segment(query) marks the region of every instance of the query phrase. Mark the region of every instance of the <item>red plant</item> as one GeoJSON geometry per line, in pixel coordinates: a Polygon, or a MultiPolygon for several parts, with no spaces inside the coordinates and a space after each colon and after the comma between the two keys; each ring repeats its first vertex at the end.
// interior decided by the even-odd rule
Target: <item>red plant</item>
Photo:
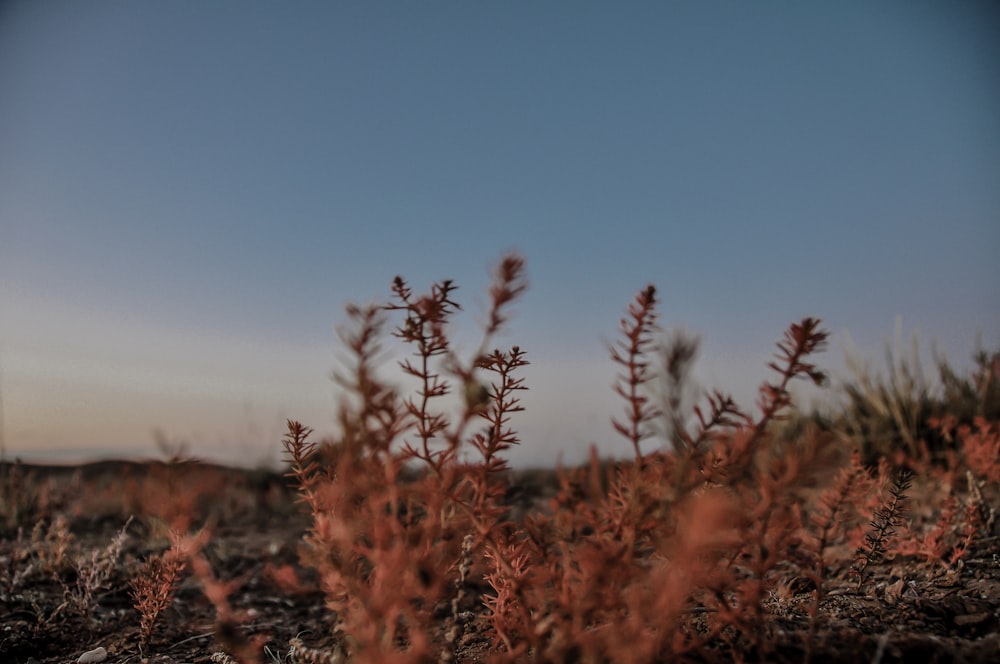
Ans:
{"type": "Polygon", "coordinates": [[[973,427],[962,427],[959,431],[962,455],[966,464],[978,478],[989,482],[1000,483],[1000,431],[995,423],[990,423],[981,417],[975,419],[973,427]]]}
{"type": "Polygon", "coordinates": [[[613,389],[626,400],[626,421],[611,418],[614,428],[631,442],[637,462],[641,461],[643,455],[640,446],[642,441],[651,437],[654,433],[649,423],[660,415],[660,411],[650,404],[649,397],[642,393],[643,385],[651,379],[649,355],[653,344],[652,334],[656,329],[655,286],[649,285],[637,295],[628,308],[628,318],[621,318],[620,325],[624,338],[610,347],[611,359],[625,369],[625,373],[619,375],[613,389]]]}
{"type": "MultiPolygon", "coordinates": [[[[810,635],[839,561],[831,551],[850,541],[860,514],[874,501],[874,518],[852,572],[864,583],[885,555],[901,522],[908,477],[893,474],[887,461],[873,477],[856,454],[811,508],[801,498],[834,434],[817,430],[786,441],[781,424],[792,412],[791,382],[803,378],[820,384],[826,377],[810,359],[826,345],[827,333],[810,317],[788,327],[769,366],[777,376],[762,385],[753,415],[721,392],[711,392],[695,411],[697,421],[689,432],[682,417],[674,417],[673,448],[644,450],[659,412],[646,394],[656,321],[655,289],[650,285],[637,295],[621,322],[621,338],[609,350],[620,371],[613,388],[625,401],[625,414],[612,422],[631,447],[631,462],[604,463],[594,453],[586,467],[559,471],[559,488],[547,506],[515,522],[507,502],[507,452],[520,442],[511,419],[519,410],[526,356],[519,346],[488,351],[490,340],[505,323],[507,307],[524,291],[522,260],[508,256],[497,269],[481,346],[469,359],[459,358],[451,344],[451,327],[460,308],[452,281],[435,283],[426,294],[415,294],[400,276],[394,280],[390,305],[348,308],[354,329],[341,335],[351,353],[350,369],[336,376],[352,395],[341,403],[339,436],[322,444],[311,443],[308,428],[291,421],[285,445],[293,475],[312,518],[303,559],[318,571],[339,651],[356,661],[456,661],[462,636],[474,622],[493,639],[496,661],[658,661],[696,657],[721,643],[733,654],[768,659],[776,637],[769,611],[776,594],[796,595],[789,569],[811,582],[810,635]],[[410,397],[385,383],[376,373],[383,328],[392,316],[401,319],[392,334],[409,352],[398,366],[416,385],[410,397]],[[485,613],[478,622],[467,601],[478,594],[485,613]],[[888,499],[882,505],[880,488],[890,483],[888,499]]],[[[948,555],[965,555],[972,543],[971,530],[955,521],[948,555]]],[[[296,652],[321,655],[297,641],[296,652]]]]}
{"type": "Polygon", "coordinates": [[[186,565],[184,552],[180,549],[180,540],[174,535],[171,547],[165,552],[148,558],[137,575],[130,582],[133,605],[140,615],[140,649],[144,649],[148,646],[160,616],[171,604],[181,575],[186,565]]]}
{"type": "MultiPolygon", "coordinates": [[[[446,280],[432,286],[429,294],[415,295],[400,276],[393,281],[394,302],[382,307],[348,308],[355,330],[342,333],[353,358],[348,372],[337,374],[338,382],[348,387],[355,400],[341,403],[339,439],[320,446],[308,441],[309,429],[292,421],[284,443],[294,477],[313,518],[306,560],[318,570],[329,608],[337,615],[334,630],[346,652],[359,661],[425,660],[433,654],[435,614],[453,584],[460,598],[470,570],[471,545],[479,550],[493,541],[506,508],[499,505],[506,490],[498,478],[508,468],[501,454],[519,441],[509,425],[510,415],[521,410],[516,393],[525,388],[515,372],[528,363],[520,349],[483,351],[506,320],[506,308],[524,289],[523,260],[513,255],[500,263],[491,292],[491,307],[480,350],[466,363],[453,354],[448,334],[452,315],[461,307],[453,300],[454,284],[446,280]],[[388,314],[404,318],[393,334],[414,352],[399,363],[404,373],[418,381],[414,396],[403,398],[377,376],[375,364],[380,356],[380,332],[388,314]],[[456,413],[449,411],[446,400],[456,379],[471,396],[456,413]],[[467,442],[482,458],[471,468],[458,463],[458,447],[467,442]],[[489,388],[480,385],[477,370],[496,376],[489,388]],[[477,421],[485,427],[467,437],[466,432],[477,421]]],[[[462,621],[453,595],[451,623],[441,657],[453,652],[462,621]]]]}

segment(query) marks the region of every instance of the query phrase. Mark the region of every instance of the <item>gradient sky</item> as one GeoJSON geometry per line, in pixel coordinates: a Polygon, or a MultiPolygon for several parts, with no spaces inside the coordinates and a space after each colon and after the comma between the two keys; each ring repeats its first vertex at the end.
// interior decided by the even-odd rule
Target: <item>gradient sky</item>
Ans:
{"type": "Polygon", "coordinates": [[[511,457],[518,464],[575,460],[594,442],[605,452],[629,452],[607,423],[618,410],[605,346],[633,293],[652,281],[662,294],[661,321],[703,335],[700,382],[730,390],[748,407],[773,345],[789,323],[808,315],[821,317],[835,338],[820,364],[838,368],[848,338],[880,367],[882,344],[896,325],[937,345],[957,367],[966,367],[978,334],[989,349],[1000,345],[1000,16],[993,2],[649,2],[129,2],[6,2],[0,10],[0,377],[6,453],[30,459],[154,453],[153,434],[207,456],[250,463],[276,456],[286,416],[332,431],[336,334],[346,302],[384,299],[396,273],[420,290],[440,278],[455,278],[467,310],[460,327],[470,349],[492,263],[511,248],[527,257],[531,286],[503,342],[528,351],[526,411],[516,422],[524,443],[511,457]]]}

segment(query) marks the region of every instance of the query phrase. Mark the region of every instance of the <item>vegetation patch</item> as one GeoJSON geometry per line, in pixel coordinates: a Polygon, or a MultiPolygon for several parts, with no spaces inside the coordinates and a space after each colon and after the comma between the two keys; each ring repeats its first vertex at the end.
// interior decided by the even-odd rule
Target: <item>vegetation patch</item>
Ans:
{"type": "Polygon", "coordinates": [[[384,305],[351,306],[342,338],[350,359],[336,377],[344,389],[335,439],[314,440],[309,426],[290,420],[284,444],[286,474],[219,468],[176,453],[166,463],[112,463],[69,469],[0,465],[0,660],[22,664],[75,661],[142,662],[679,662],[994,661],[1000,646],[1000,565],[996,513],[1000,491],[1000,353],[978,355],[975,374],[963,379],[942,363],[942,391],[915,382],[911,366],[890,358],[890,379],[867,373],[846,389],[840,413],[799,413],[790,390],[795,381],[826,382],[815,358],[828,340],[819,320],[807,318],[788,326],[751,410],[714,391],[686,410],[683,385],[698,344],[682,336],[664,336],[658,324],[656,288],[647,285],[628,306],[609,356],[620,372],[612,387],[623,407],[612,423],[623,442],[623,460],[592,459],[581,467],[513,472],[505,454],[521,442],[516,427],[529,349],[494,346],[512,305],[527,288],[523,259],[510,254],[497,266],[479,348],[463,358],[452,345],[457,286],[446,280],[419,294],[398,276],[384,305]],[[393,385],[379,373],[395,357],[407,384],[393,385]]]}

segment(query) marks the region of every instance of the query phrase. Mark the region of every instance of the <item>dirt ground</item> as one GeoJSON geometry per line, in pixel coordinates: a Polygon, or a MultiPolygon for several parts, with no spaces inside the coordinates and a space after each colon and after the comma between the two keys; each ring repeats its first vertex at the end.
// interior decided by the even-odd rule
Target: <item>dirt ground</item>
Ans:
{"type": "MultiPolygon", "coordinates": [[[[815,633],[810,638],[808,610],[813,598],[809,582],[793,575],[781,580],[766,602],[771,652],[753,658],[773,662],[804,662],[809,649],[812,662],[1000,662],[1000,547],[995,536],[979,539],[964,562],[956,567],[891,558],[880,566],[877,583],[859,594],[853,582],[833,580],[828,586],[815,633]]],[[[66,604],[76,581],[71,564],[59,574],[41,573],[40,542],[48,522],[38,528],[32,545],[32,524],[6,528],[0,541],[0,663],[45,664],[76,662],[81,654],[99,646],[107,649],[107,662],[193,663],[219,661],[214,612],[195,580],[185,575],[171,607],[164,612],[150,645],[143,654],[138,648],[139,617],[133,606],[128,582],[145,557],[164,548],[164,540],[153,519],[137,518],[129,524],[118,564],[84,610],[66,604]]],[[[215,481],[227,491],[203,496],[219,516],[206,554],[218,572],[240,583],[230,599],[241,617],[243,634],[261,636],[267,646],[263,662],[289,662],[289,643],[294,637],[319,650],[333,643],[322,593],[308,585],[316,578],[299,564],[298,546],[309,524],[280,475],[215,468],[215,481]],[[305,587],[293,594],[276,581],[275,570],[293,568],[305,587]]],[[[158,469],[142,464],[104,463],[77,469],[21,468],[22,481],[56,487],[46,495],[52,506],[71,505],[79,496],[59,496],[59,491],[85,493],[91,507],[70,509],[68,558],[106,549],[124,523],[121,491],[144,491],[144,481],[158,469]]],[[[555,490],[551,473],[535,472],[515,475],[511,498],[522,512],[543,501],[555,490]]],[[[474,621],[461,641],[458,661],[487,662],[492,645],[485,629],[474,621]]],[[[697,655],[693,661],[731,661],[741,658],[724,643],[697,655]]],[[[469,597],[469,608],[481,607],[480,597],[469,597]]],[[[59,547],[55,536],[43,546],[59,547]]]]}

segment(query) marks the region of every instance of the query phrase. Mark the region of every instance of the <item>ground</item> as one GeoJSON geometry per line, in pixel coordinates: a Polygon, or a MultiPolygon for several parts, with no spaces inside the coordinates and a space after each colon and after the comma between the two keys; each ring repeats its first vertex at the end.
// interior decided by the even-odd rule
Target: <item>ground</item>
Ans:
{"type": "MultiPolygon", "coordinates": [[[[156,500],[149,477],[164,477],[162,464],[104,463],[78,469],[6,467],[5,513],[26,496],[13,494],[31,487],[39,528],[25,522],[7,527],[0,542],[0,662],[46,664],[75,662],[82,653],[100,646],[108,652],[107,662],[148,662],[158,664],[209,662],[220,649],[214,611],[194,577],[185,576],[144,652],[139,649],[139,618],[130,595],[129,581],[146,557],[164,549],[165,539],[156,519],[145,516],[130,521],[116,565],[90,598],[80,599],[78,562],[106,550],[125,523],[123,496],[131,492],[135,509],[144,498],[156,500]],[[54,512],[68,507],[67,535],[52,527],[54,512]],[[55,560],[62,546],[65,560],[55,560]]],[[[812,662],[1000,662],[1000,548],[995,535],[978,538],[964,561],[954,567],[891,555],[879,568],[878,581],[860,592],[850,579],[829,581],[814,634],[810,635],[808,611],[813,597],[810,580],[792,574],[776,583],[764,605],[768,615],[768,651],[754,656],[766,662],[805,662],[808,653],[812,662]]],[[[331,620],[321,592],[309,584],[315,577],[299,563],[299,546],[309,523],[280,474],[211,468],[214,486],[227,489],[201,496],[211,502],[213,536],[205,554],[222,577],[238,580],[230,600],[241,620],[244,635],[260,635],[267,647],[261,661],[288,662],[289,641],[297,637],[312,648],[323,649],[332,645],[331,620]],[[287,569],[294,569],[303,587],[296,590],[276,579],[287,569]]],[[[515,473],[512,494],[527,509],[553,491],[554,477],[550,472],[515,473]]],[[[492,646],[483,622],[472,621],[461,642],[457,661],[488,661],[492,646]]],[[[696,655],[699,661],[732,661],[731,641],[696,655]]],[[[470,608],[482,607],[478,597],[470,597],[470,608]]],[[[691,621],[698,621],[697,607],[693,607],[691,621]]]]}

